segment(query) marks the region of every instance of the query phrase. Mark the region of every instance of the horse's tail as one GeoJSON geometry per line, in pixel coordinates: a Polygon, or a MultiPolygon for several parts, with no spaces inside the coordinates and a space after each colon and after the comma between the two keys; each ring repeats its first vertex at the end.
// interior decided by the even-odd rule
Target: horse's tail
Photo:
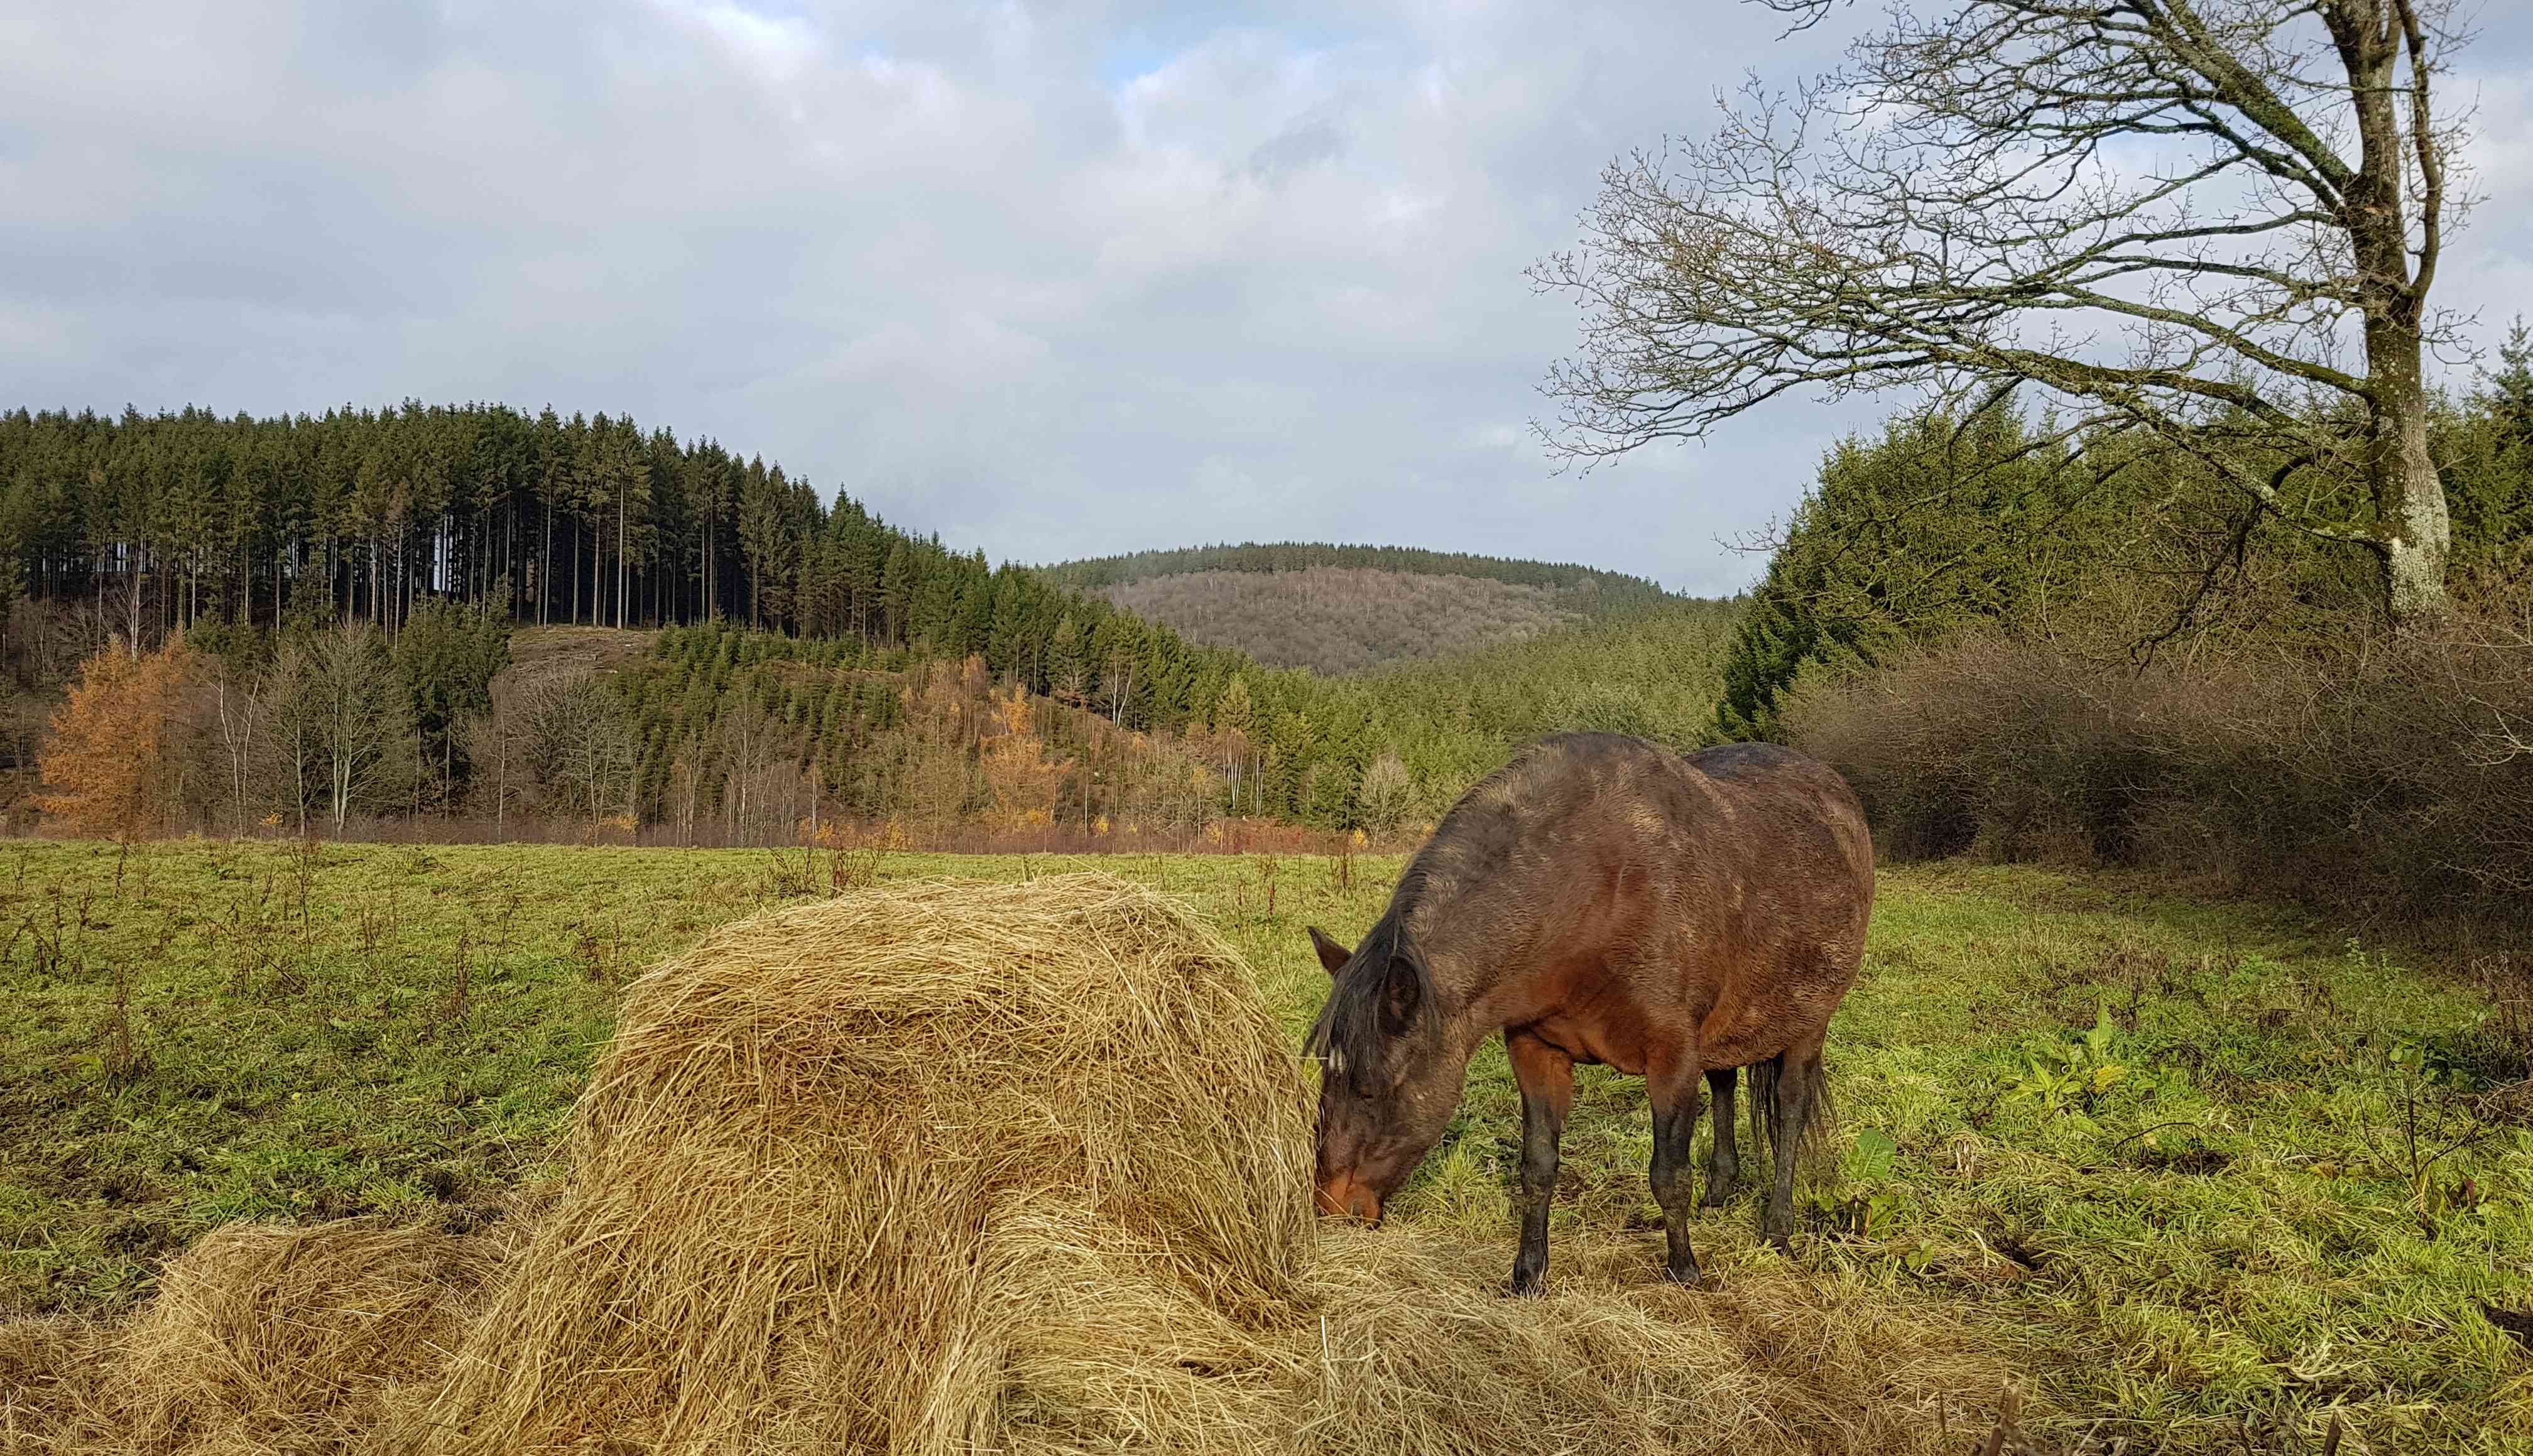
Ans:
{"type": "Polygon", "coordinates": [[[1794,1079],[1786,1076],[1786,1056],[1782,1054],[1750,1066],[1749,1136],[1754,1146],[1764,1135],[1774,1157],[1804,1157],[1818,1155],[1826,1146],[1836,1117],[1821,1058],[1813,1055],[1794,1079]],[[1788,1098],[1797,1092],[1802,1093],[1799,1123],[1790,1128],[1788,1098]]]}

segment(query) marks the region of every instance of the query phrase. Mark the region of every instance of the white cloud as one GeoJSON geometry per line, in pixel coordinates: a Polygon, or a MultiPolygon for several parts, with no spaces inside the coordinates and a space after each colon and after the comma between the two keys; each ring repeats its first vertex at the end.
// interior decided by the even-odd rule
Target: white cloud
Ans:
{"type": "MultiPolygon", "coordinates": [[[[1564,6],[1265,0],[1238,15],[1107,0],[1045,6],[936,0],[657,0],[608,7],[558,0],[268,0],[212,9],[158,0],[32,0],[0,66],[0,404],[283,411],[420,396],[622,412],[767,456],[946,539],[1025,560],[1240,536],[1346,537],[1592,560],[1710,591],[1747,582],[1756,565],[1714,545],[1787,508],[1835,431],[1869,414],[1786,405],[1696,447],[1648,451],[1589,476],[1554,476],[1526,429],[1540,373],[1574,340],[1569,307],[1530,293],[1521,267],[1566,242],[1611,154],[1710,124],[1709,95],[1752,65],[1788,78],[1818,62],[1829,35],[1777,41],[1780,23],[1755,7],[1564,6]]],[[[2496,315],[2533,283],[2520,224],[2530,24],[2487,15],[2477,59],[2487,205],[2448,268],[2449,301],[2496,315]]]]}

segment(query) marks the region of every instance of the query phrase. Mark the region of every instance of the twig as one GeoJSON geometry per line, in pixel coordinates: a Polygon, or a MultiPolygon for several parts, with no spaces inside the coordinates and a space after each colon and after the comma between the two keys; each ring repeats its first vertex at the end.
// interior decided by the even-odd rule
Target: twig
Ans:
{"type": "Polygon", "coordinates": [[[2019,1404],[2019,1393],[2010,1383],[2003,1394],[1998,1422],[1985,1440],[1980,1456],[2001,1456],[2006,1440],[2013,1430],[2019,1404]]]}

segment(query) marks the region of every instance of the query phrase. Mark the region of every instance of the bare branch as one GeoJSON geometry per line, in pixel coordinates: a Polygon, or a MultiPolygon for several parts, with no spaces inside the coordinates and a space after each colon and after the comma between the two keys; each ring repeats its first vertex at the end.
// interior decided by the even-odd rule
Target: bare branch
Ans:
{"type": "MultiPolygon", "coordinates": [[[[1941,398],[2021,384],[2101,428],[2147,434],[2202,457],[2262,515],[2378,553],[2393,596],[2441,600],[2445,516],[2425,445],[2424,301],[2443,239],[2452,129],[2438,131],[2429,90],[2446,37],[2422,11],[2437,0],[1956,0],[1941,17],[1896,11],[1888,29],[1852,46],[1845,68],[1786,96],[1746,87],[1712,138],[1623,158],[1606,170],[1579,246],[1532,267],[1536,286],[1574,298],[1585,315],[1581,349],[1548,376],[1560,418],[1538,429],[1554,453],[1586,467],[1658,439],[1694,438],[1790,391],[1832,397],[1897,388],[1941,398]],[[2366,489],[2300,491],[2299,499],[2340,501],[2344,513],[2326,520],[2284,498],[2271,473],[2282,456],[2366,489]]],[[[1825,16],[1830,0],[1760,0],[1806,26],[1825,16]]]]}

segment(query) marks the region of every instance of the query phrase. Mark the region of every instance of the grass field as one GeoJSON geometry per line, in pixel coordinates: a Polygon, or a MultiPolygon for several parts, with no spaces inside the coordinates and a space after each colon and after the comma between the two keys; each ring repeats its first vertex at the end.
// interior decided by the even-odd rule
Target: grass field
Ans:
{"type": "MultiPolygon", "coordinates": [[[[1796,1257],[1959,1318],[2014,1355],[2042,1432],[2063,1449],[2310,1451],[2333,1410],[2347,1422],[2346,1451],[2533,1451],[2533,1358],[2479,1308],[2533,1309],[2533,1137],[2504,1090],[2524,1077],[2523,1057],[2476,995],[2294,921],[2033,871],[1935,866],[1886,871],[1866,971],[1830,1042],[1842,1151],[1808,1185],[1796,1257]]],[[[1398,861],[1308,858],[828,856],[729,851],[177,844],[135,850],[39,842],[0,851],[0,1315],[115,1310],[147,1295],[156,1261],[223,1221],[374,1215],[462,1226],[500,1215],[506,1193],[554,1174],[557,1139],[627,979],[713,925],[854,875],[1016,877],[1091,864],[1190,898],[1250,957],[1298,1038],[1325,983],[1301,930],[1316,922],[1350,940],[1376,917],[1398,861]]],[[[1394,1214],[1502,1241],[1507,1271],[1518,1101],[1499,1049],[1475,1066],[1464,1110],[1394,1214]]],[[[1639,1082],[1586,1072],[1568,1136],[1559,1229],[1643,1230],[1649,1277],[1660,1236],[1642,1171],[1651,1146],[1639,1082]]],[[[1725,1279],[1776,1257],[1755,1240],[1756,1195],[1700,1216],[1700,1252],[1725,1279]]]]}

